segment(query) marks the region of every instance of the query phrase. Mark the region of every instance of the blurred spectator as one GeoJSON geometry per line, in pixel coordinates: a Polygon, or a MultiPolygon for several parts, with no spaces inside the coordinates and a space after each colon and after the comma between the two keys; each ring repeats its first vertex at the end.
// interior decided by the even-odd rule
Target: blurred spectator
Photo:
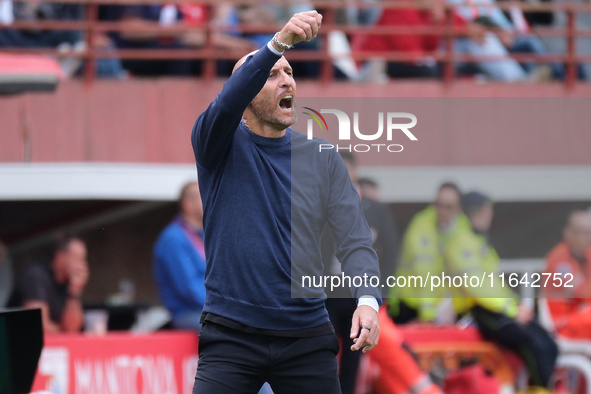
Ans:
{"type": "Polygon", "coordinates": [[[12,291],[13,283],[13,276],[12,265],[8,253],[6,246],[0,241],[0,310],[6,306],[12,291]]]}
{"type": "MultiPolygon", "coordinates": [[[[420,59],[407,61],[388,61],[385,70],[375,70],[374,66],[382,64],[379,60],[369,61],[365,66],[361,74],[362,80],[376,81],[385,77],[381,73],[386,72],[389,76],[397,78],[419,78],[438,77],[439,73],[437,62],[431,56],[439,47],[442,41],[442,35],[426,35],[411,33],[399,35],[387,34],[376,35],[372,34],[354,36],[353,47],[355,51],[372,52],[401,52],[422,57],[420,59]]],[[[445,15],[443,6],[436,0],[427,0],[428,8],[385,8],[376,23],[377,26],[388,27],[392,26],[413,28],[437,26],[445,27],[445,15]]],[[[466,23],[460,17],[455,17],[454,24],[458,27],[465,27],[466,23]]],[[[406,0],[413,3],[413,0],[406,0]]]]}
{"type": "MultiPolygon", "coordinates": [[[[544,41],[554,52],[566,54],[568,50],[568,37],[566,36],[545,36],[544,41]]],[[[591,40],[587,37],[579,35],[575,38],[574,53],[578,56],[591,55],[591,40]]],[[[591,28],[591,13],[579,10],[574,12],[574,24],[577,30],[587,30],[591,28]]],[[[553,22],[551,27],[555,29],[568,29],[569,19],[567,10],[556,9],[553,13],[553,22]]],[[[559,6],[585,6],[589,3],[585,0],[553,0],[551,1],[559,6]]],[[[588,79],[591,74],[591,61],[578,65],[579,79],[588,79]]]]}
{"type": "MultiPolygon", "coordinates": [[[[415,56],[418,59],[405,61],[391,61],[385,64],[380,59],[372,59],[365,64],[360,76],[361,81],[383,81],[387,79],[386,75],[397,78],[434,78],[440,76],[439,65],[433,56],[442,46],[442,34],[410,34],[359,35],[354,38],[353,48],[358,51],[377,52],[386,52],[394,51],[415,56]]],[[[454,27],[463,33],[455,39],[455,50],[461,53],[473,54],[483,56],[504,56],[508,59],[497,61],[480,61],[471,68],[477,68],[489,78],[507,82],[525,79],[527,75],[524,69],[514,60],[510,58],[507,50],[494,34],[487,31],[490,27],[473,18],[467,18],[457,13],[452,13],[454,27]]],[[[445,27],[446,21],[444,5],[438,0],[425,0],[422,4],[426,8],[385,8],[376,24],[380,26],[416,27],[445,27]]],[[[467,68],[464,64],[457,67],[460,73],[467,68]]]]}
{"type": "Polygon", "coordinates": [[[27,267],[17,279],[16,286],[11,298],[10,305],[28,308],[40,308],[42,313],[44,333],[77,332],[81,330],[84,320],[81,300],[83,291],[87,283],[89,276],[86,245],[79,237],[67,235],[55,239],[49,259],[27,267]]]}
{"type": "MultiPolygon", "coordinates": [[[[492,21],[495,26],[503,28],[508,33],[503,33],[506,37],[503,41],[511,53],[521,53],[544,54],[550,52],[566,54],[566,46],[564,45],[560,48],[553,48],[548,41],[557,40],[565,42],[564,39],[556,37],[537,37],[530,33],[530,26],[542,25],[551,27],[554,17],[553,12],[522,12],[520,8],[515,4],[517,0],[497,0],[500,2],[514,5],[507,10],[503,10],[502,14],[509,23],[509,25],[501,21],[501,16],[492,21]],[[517,37],[511,38],[510,33],[515,33],[519,34],[517,37]]],[[[549,69],[553,78],[558,79],[565,79],[565,64],[555,63],[548,64],[521,63],[526,70],[531,75],[534,70],[533,76],[538,78],[543,77],[545,70],[549,69]]],[[[577,67],[578,79],[586,79],[586,73],[582,65],[578,63],[577,67]]],[[[542,3],[547,2],[551,2],[553,0],[541,0],[542,3]]]]}
{"type": "MultiPolygon", "coordinates": [[[[490,19],[482,19],[480,17],[477,5],[458,7],[456,11],[465,21],[482,27],[483,33],[479,39],[473,40],[460,37],[455,40],[455,49],[456,53],[477,56],[492,56],[504,58],[504,60],[482,61],[477,63],[478,72],[493,80],[508,82],[522,81],[526,79],[527,74],[521,65],[509,56],[510,55],[500,38],[489,30],[491,28],[490,19]]],[[[460,64],[459,68],[470,69],[475,64],[460,64]]],[[[453,0],[445,0],[449,4],[465,3],[463,1],[453,0]]]]}
{"type": "MultiPolygon", "coordinates": [[[[524,303],[518,304],[518,300],[507,285],[503,286],[499,282],[488,285],[488,278],[485,286],[474,286],[466,285],[461,288],[452,288],[452,293],[456,296],[454,304],[459,315],[470,314],[476,323],[478,329],[484,338],[516,352],[524,362],[529,372],[531,391],[543,393],[548,388],[558,353],[557,344],[547,331],[534,319],[533,309],[524,303]]],[[[452,277],[465,275],[498,279],[499,258],[488,237],[494,214],[493,205],[488,197],[478,192],[470,192],[462,197],[462,207],[470,222],[471,227],[458,229],[450,238],[446,244],[444,256],[446,274],[452,277]]]]}
{"type": "MultiPolygon", "coordinates": [[[[314,9],[313,4],[307,1],[287,0],[281,6],[276,3],[267,3],[262,2],[256,5],[241,5],[234,8],[234,12],[229,14],[227,22],[231,27],[240,24],[256,26],[267,29],[270,25],[279,27],[283,25],[296,13],[308,11],[314,9]]],[[[290,61],[294,75],[300,78],[315,77],[319,75],[319,62],[315,61],[290,61]]],[[[257,49],[267,44],[272,38],[275,32],[268,33],[246,33],[242,36],[255,44],[256,49],[257,49]]],[[[294,46],[293,50],[314,50],[318,49],[318,40],[314,38],[309,41],[303,41],[294,46]]]]}
{"type": "MultiPolygon", "coordinates": [[[[240,5],[235,8],[235,22],[240,24],[260,26],[269,26],[278,25],[280,22],[279,17],[270,4],[259,4],[257,5],[240,5]]],[[[244,34],[244,37],[254,42],[258,49],[272,39],[274,32],[270,33],[248,33],[244,34]]]]}
{"type": "MultiPolygon", "coordinates": [[[[402,241],[400,266],[396,276],[419,276],[426,280],[428,275],[435,275],[444,271],[443,259],[442,255],[447,241],[454,233],[470,226],[468,219],[461,211],[460,201],[461,195],[458,186],[450,182],[446,182],[439,187],[435,202],[415,215],[412,219],[405,233],[402,241]]],[[[440,300],[446,295],[443,288],[439,287],[432,292],[428,289],[422,289],[418,286],[393,287],[390,292],[389,312],[396,323],[407,323],[415,320],[424,321],[433,321],[437,319],[440,300]]]]}
{"type": "MultiPolygon", "coordinates": [[[[494,0],[474,0],[467,5],[458,6],[457,11],[465,20],[481,24],[487,28],[494,28],[494,34],[510,53],[518,53],[542,55],[549,53],[545,45],[539,38],[529,33],[529,26],[520,8],[515,6],[510,8],[506,15],[496,4],[494,0]]],[[[521,64],[524,69],[532,79],[564,78],[564,67],[556,63],[548,65],[526,62],[521,64]]],[[[460,50],[464,49],[470,53],[474,48],[460,44],[460,50]]],[[[464,3],[464,1],[454,0],[447,0],[453,4],[464,3]]]]}
{"type": "MultiPolygon", "coordinates": [[[[73,30],[53,30],[31,29],[27,30],[5,29],[0,29],[0,47],[49,48],[56,48],[64,55],[85,51],[86,46],[82,32],[73,30]]],[[[78,4],[31,1],[24,1],[14,2],[10,0],[2,0],[0,7],[0,23],[10,25],[14,20],[29,21],[53,21],[82,20],[84,16],[84,7],[78,4]]],[[[118,58],[106,58],[96,60],[97,76],[102,77],[123,78],[125,74],[118,58]]],[[[65,57],[60,61],[65,75],[74,76],[80,69],[82,59],[75,57],[65,57]]],[[[105,34],[97,33],[95,42],[98,49],[109,50],[115,49],[113,44],[105,34]]]]}
{"type": "MultiPolygon", "coordinates": [[[[334,291],[325,290],[328,297],[325,304],[336,333],[342,342],[342,348],[340,360],[340,380],[342,393],[354,393],[358,368],[361,353],[348,350],[354,344],[350,337],[351,317],[357,306],[357,301],[352,298],[349,288],[337,287],[334,291]]],[[[388,206],[361,194],[361,198],[365,217],[373,235],[373,246],[378,253],[380,264],[381,280],[385,283],[387,276],[393,274],[395,269],[397,252],[397,235],[394,220],[388,206]]],[[[335,256],[335,242],[329,231],[324,231],[321,242],[323,261],[325,268],[325,275],[341,275],[341,265],[335,256]]],[[[352,153],[341,151],[341,155],[347,166],[351,180],[358,187],[358,181],[356,159],[352,153]]]]}
{"type": "Polygon", "coordinates": [[[158,238],[154,247],[154,274],[161,300],[172,316],[172,324],[174,328],[199,331],[201,327],[200,318],[205,299],[205,290],[204,279],[206,263],[205,257],[203,223],[203,209],[198,182],[189,182],[183,186],[178,201],[180,213],[162,232],[158,238]]]}
{"type": "MultiPolygon", "coordinates": [[[[70,4],[54,3],[34,1],[20,1],[18,2],[13,2],[13,11],[15,20],[34,22],[35,21],[58,20],[81,20],[83,8],[76,4],[70,4]]],[[[19,31],[19,35],[22,40],[23,46],[46,47],[56,47],[63,43],[75,44],[81,37],[81,33],[76,31],[68,30],[60,31],[35,29],[37,30],[29,30],[19,31]]]]}
{"type": "MultiPolygon", "coordinates": [[[[157,5],[127,6],[107,6],[102,9],[101,18],[108,20],[122,20],[130,27],[149,26],[154,23],[164,26],[184,25],[196,28],[164,35],[162,32],[145,30],[141,31],[128,30],[110,34],[120,48],[138,49],[178,49],[199,48],[204,46],[206,42],[205,30],[200,30],[212,19],[212,24],[224,24],[220,17],[223,6],[215,7],[212,15],[208,15],[206,4],[179,3],[161,6],[157,5]]],[[[201,61],[182,59],[177,60],[124,60],[124,67],[134,75],[143,76],[171,75],[176,76],[182,76],[198,74],[201,68],[201,61]]],[[[214,47],[220,49],[240,50],[242,52],[248,52],[257,48],[250,42],[235,35],[215,30],[211,35],[211,42],[214,47]]]]}
{"type": "Polygon", "coordinates": [[[337,23],[348,25],[353,25],[370,26],[374,25],[380,16],[381,12],[381,0],[360,0],[363,4],[360,8],[356,3],[359,3],[354,0],[345,0],[344,2],[346,6],[344,10],[337,10],[337,23]]]}
{"type": "Polygon", "coordinates": [[[373,179],[365,177],[358,178],[357,184],[359,188],[360,194],[363,197],[375,201],[380,201],[379,194],[378,185],[373,179]]]}
{"type": "MultiPolygon", "coordinates": [[[[250,40],[240,36],[236,29],[231,26],[228,21],[233,12],[233,5],[226,3],[221,3],[212,8],[214,14],[210,17],[207,17],[211,24],[218,28],[225,27],[225,30],[215,30],[211,32],[211,41],[213,46],[218,49],[239,51],[242,54],[250,52],[259,48],[250,40]]],[[[203,25],[204,21],[199,22],[195,15],[204,13],[206,9],[203,5],[182,3],[176,6],[182,16],[182,23],[189,23],[193,26],[203,25]],[[202,13],[196,12],[200,6],[204,9],[202,13]]],[[[183,34],[182,40],[184,44],[193,47],[200,47],[204,45],[206,40],[205,31],[192,30],[183,34]]],[[[217,69],[218,75],[230,75],[235,61],[226,59],[220,59],[217,63],[217,69]]],[[[166,7],[174,7],[172,4],[166,7]]]]}
{"type": "MultiPolygon", "coordinates": [[[[573,287],[562,287],[562,286],[546,288],[545,296],[552,297],[547,299],[554,326],[559,334],[573,338],[584,338],[591,339],[591,213],[579,210],[571,213],[563,230],[563,240],[550,251],[546,258],[547,264],[545,272],[559,275],[562,283],[569,283],[573,287]]],[[[554,284],[554,278],[550,282],[554,284]]]]}
{"type": "MultiPolygon", "coordinates": [[[[256,5],[240,5],[235,8],[235,18],[234,22],[251,25],[268,27],[273,25],[280,26],[288,22],[292,15],[296,13],[308,11],[314,9],[312,3],[304,0],[300,1],[296,0],[287,0],[281,6],[276,3],[272,3],[266,4],[262,2],[256,5]]],[[[269,33],[245,34],[245,37],[254,42],[258,49],[272,39],[274,32],[269,33]]]]}
{"type": "MultiPolygon", "coordinates": [[[[203,27],[209,19],[214,24],[223,24],[223,7],[215,7],[211,16],[208,15],[206,6],[202,4],[186,3],[180,3],[176,5],[170,4],[165,6],[161,13],[159,23],[166,26],[173,25],[179,23],[194,27],[203,27]]],[[[216,48],[221,49],[239,50],[242,52],[249,52],[258,48],[246,39],[224,32],[214,30],[211,34],[212,45],[216,48]]],[[[206,37],[205,31],[194,29],[182,33],[179,38],[183,44],[192,47],[201,47],[205,45],[206,37]]]]}
{"type": "MultiPolygon", "coordinates": [[[[101,19],[112,21],[120,21],[124,22],[123,26],[131,28],[151,26],[155,23],[161,23],[161,18],[167,22],[166,9],[159,5],[110,5],[102,8],[101,13],[101,19]]],[[[123,49],[178,49],[187,48],[178,37],[164,36],[157,30],[137,30],[130,29],[111,33],[110,36],[114,41],[117,47],[123,49]]],[[[172,60],[146,60],[126,59],[122,62],[124,68],[133,75],[142,76],[153,76],[162,75],[185,76],[190,75],[195,62],[186,59],[172,60]]],[[[172,16],[175,21],[177,16],[172,16]]]]}

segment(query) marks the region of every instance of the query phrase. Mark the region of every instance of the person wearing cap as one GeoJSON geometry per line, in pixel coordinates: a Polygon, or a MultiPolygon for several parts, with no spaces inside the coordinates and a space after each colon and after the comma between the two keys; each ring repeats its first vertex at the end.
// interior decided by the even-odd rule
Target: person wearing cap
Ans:
{"type": "Polygon", "coordinates": [[[465,286],[461,288],[453,288],[455,312],[460,316],[471,315],[484,338],[504,347],[514,350],[524,362],[529,372],[531,386],[527,392],[546,392],[554,367],[558,352],[557,344],[547,331],[534,319],[533,309],[523,303],[519,303],[517,296],[511,291],[506,282],[502,285],[498,276],[499,256],[488,240],[494,214],[492,201],[487,195],[474,191],[462,196],[461,202],[462,208],[470,223],[470,228],[462,229],[453,234],[446,246],[444,254],[445,274],[451,276],[486,277],[483,286],[465,286]]]}

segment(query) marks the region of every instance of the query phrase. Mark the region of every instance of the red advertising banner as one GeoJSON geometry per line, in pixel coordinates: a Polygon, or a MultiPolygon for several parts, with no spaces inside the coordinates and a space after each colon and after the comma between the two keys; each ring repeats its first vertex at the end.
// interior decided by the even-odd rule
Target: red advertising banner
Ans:
{"type": "Polygon", "coordinates": [[[172,332],[168,333],[137,334],[125,333],[100,336],[76,335],[47,335],[32,390],[34,394],[191,394],[197,365],[198,337],[192,332],[172,332]]]}

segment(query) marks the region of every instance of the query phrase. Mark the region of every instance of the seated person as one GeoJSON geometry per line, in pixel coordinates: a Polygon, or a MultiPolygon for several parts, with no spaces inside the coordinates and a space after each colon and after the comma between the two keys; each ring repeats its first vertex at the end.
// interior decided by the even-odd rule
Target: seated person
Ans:
{"type": "MultiPolygon", "coordinates": [[[[539,38],[529,33],[529,27],[521,10],[515,6],[508,12],[509,17],[499,8],[495,4],[495,0],[475,0],[469,5],[459,5],[456,9],[457,13],[467,22],[480,24],[488,30],[484,40],[479,43],[470,42],[460,39],[457,43],[456,49],[460,54],[483,55],[507,55],[507,51],[511,53],[536,54],[544,55],[548,52],[545,46],[539,38]]],[[[521,80],[526,78],[533,79],[561,78],[565,75],[562,65],[554,63],[549,66],[527,62],[520,64],[510,58],[500,61],[485,61],[477,63],[481,72],[492,79],[510,82],[514,80],[521,80]]],[[[465,3],[458,0],[446,0],[451,4],[465,3]]]]}
{"type": "MultiPolygon", "coordinates": [[[[388,61],[384,71],[391,77],[398,78],[412,78],[437,77],[439,73],[437,62],[428,56],[437,50],[442,40],[442,35],[423,35],[410,33],[402,35],[386,34],[359,34],[353,37],[353,50],[363,52],[402,52],[422,57],[420,59],[405,61],[388,61]]],[[[445,23],[443,9],[435,6],[429,9],[411,8],[385,8],[376,22],[377,27],[403,26],[408,28],[430,26],[435,25],[444,26],[445,23]]],[[[377,63],[369,61],[362,72],[363,80],[374,80],[384,76],[376,75],[372,77],[367,74],[369,69],[377,63]]]]}
{"type": "MultiPolygon", "coordinates": [[[[125,30],[110,33],[110,37],[119,49],[178,49],[189,48],[177,37],[167,37],[157,30],[151,31],[125,30]]],[[[121,21],[125,22],[124,26],[148,26],[160,22],[163,7],[159,5],[109,5],[101,9],[101,19],[109,21],[121,21]]],[[[190,75],[195,62],[187,59],[171,60],[149,60],[123,59],[123,67],[133,75],[140,76],[157,76],[161,75],[182,76],[190,75]]]]}
{"type": "Polygon", "coordinates": [[[584,211],[574,211],[569,216],[567,223],[563,230],[563,240],[550,251],[546,258],[547,264],[545,271],[547,273],[558,274],[563,284],[568,281],[573,287],[558,286],[546,288],[544,295],[548,297],[547,301],[553,321],[554,326],[559,334],[572,338],[580,338],[591,339],[591,213],[584,211]]]}
{"type": "MultiPolygon", "coordinates": [[[[213,16],[208,16],[206,6],[202,4],[183,3],[162,6],[152,5],[105,6],[102,10],[102,18],[106,20],[122,20],[129,26],[138,26],[156,23],[162,26],[171,26],[179,24],[194,27],[201,27],[211,19],[218,21],[221,7],[215,7],[213,16]]],[[[132,49],[178,49],[199,48],[204,46],[206,42],[206,35],[204,30],[194,29],[179,31],[165,35],[155,29],[154,32],[126,30],[111,34],[118,47],[132,49]]],[[[155,76],[160,75],[183,76],[199,74],[201,67],[201,61],[188,59],[168,60],[136,60],[130,59],[124,61],[124,67],[134,75],[143,76],[155,76]]],[[[211,37],[212,43],[215,48],[232,50],[240,50],[241,54],[255,49],[255,45],[245,39],[220,31],[213,31],[211,37]]]]}
{"type": "MultiPolygon", "coordinates": [[[[294,13],[303,12],[314,9],[313,5],[307,1],[299,1],[295,2],[288,2],[284,5],[271,5],[267,4],[255,5],[242,5],[231,8],[226,14],[224,23],[231,27],[240,24],[263,27],[273,26],[274,25],[279,26],[285,24],[294,13]]],[[[293,73],[300,78],[315,77],[319,76],[319,62],[315,61],[291,61],[290,63],[293,69],[293,73]]],[[[264,45],[272,39],[274,33],[243,33],[242,37],[252,42],[257,49],[264,45]]],[[[292,50],[318,50],[318,42],[316,38],[311,39],[313,40],[300,42],[292,50]]]]}
{"type": "MultiPolygon", "coordinates": [[[[462,54],[505,57],[506,59],[491,61],[479,61],[476,65],[480,72],[490,79],[508,82],[523,80],[527,77],[526,71],[514,59],[510,58],[509,53],[497,36],[490,31],[489,27],[482,23],[475,17],[468,16],[456,11],[453,15],[453,25],[463,32],[455,39],[454,44],[455,51],[462,54]]],[[[437,63],[431,56],[441,47],[443,35],[435,34],[431,35],[417,34],[364,35],[358,38],[359,42],[354,43],[354,49],[364,51],[392,51],[403,52],[417,56],[417,59],[405,61],[389,62],[387,66],[388,75],[399,78],[420,77],[437,77],[439,73],[437,63]]],[[[426,0],[427,8],[395,8],[385,9],[376,24],[380,26],[429,27],[436,26],[443,27],[447,24],[443,5],[440,0],[426,0]]],[[[447,0],[448,3],[455,4],[457,0],[447,0]]]]}
{"type": "MultiPolygon", "coordinates": [[[[73,76],[81,71],[82,59],[75,57],[65,57],[70,52],[80,52],[87,48],[81,31],[67,30],[52,30],[38,29],[18,30],[10,29],[0,29],[0,47],[45,48],[56,48],[64,56],[60,61],[64,73],[69,76],[73,76]]],[[[15,20],[28,21],[69,21],[84,20],[84,7],[77,4],[67,4],[32,1],[24,1],[14,2],[10,0],[3,0],[2,15],[0,15],[1,23],[9,25],[15,20]]],[[[96,60],[97,77],[122,78],[125,74],[118,58],[104,58],[96,60]]],[[[103,33],[95,33],[95,47],[103,50],[114,50],[114,44],[103,33]]]]}
{"type": "MultiPolygon", "coordinates": [[[[450,289],[455,296],[454,303],[457,315],[471,315],[475,322],[479,331],[484,338],[514,351],[518,354],[528,368],[531,389],[541,393],[547,392],[558,354],[557,344],[547,331],[533,319],[533,310],[523,303],[519,303],[510,289],[500,283],[489,284],[488,279],[483,286],[466,286],[459,288],[454,287],[450,289]]],[[[498,279],[499,256],[490,244],[488,236],[493,217],[493,205],[488,197],[478,192],[470,192],[462,197],[462,207],[470,222],[471,228],[465,228],[455,233],[449,240],[445,248],[444,259],[446,265],[445,274],[451,276],[488,277],[498,279]]]]}
{"type": "Polygon", "coordinates": [[[161,300],[172,316],[172,326],[178,329],[191,329],[198,332],[201,327],[200,318],[205,299],[205,287],[204,283],[205,267],[205,258],[203,224],[203,209],[198,182],[189,182],[182,188],[178,202],[180,213],[162,232],[157,240],[153,251],[154,257],[153,264],[154,274],[161,300]]]}
{"type": "MultiPolygon", "coordinates": [[[[410,55],[416,56],[416,59],[401,61],[388,61],[383,70],[388,76],[396,78],[433,78],[438,77],[440,73],[438,63],[432,56],[440,49],[443,42],[443,35],[437,34],[426,34],[411,33],[407,34],[359,34],[353,37],[353,50],[363,52],[399,52],[410,55]]],[[[442,3],[437,0],[428,0],[423,4],[430,5],[426,8],[385,8],[376,23],[377,26],[418,28],[435,26],[442,27],[446,25],[445,11],[442,3]]],[[[463,31],[462,38],[472,41],[481,41],[485,33],[485,28],[477,24],[467,22],[457,14],[453,14],[453,23],[455,27],[463,31]]],[[[378,80],[383,79],[385,75],[379,75],[381,71],[375,71],[378,59],[367,62],[361,74],[361,80],[378,80]],[[378,75],[367,75],[372,73],[378,75]]]]}
{"type": "Polygon", "coordinates": [[[382,11],[381,6],[381,0],[362,0],[360,4],[348,4],[342,9],[337,9],[335,17],[337,24],[357,26],[373,26],[380,16],[382,11]]]}
{"type": "Polygon", "coordinates": [[[84,319],[81,301],[82,293],[88,281],[89,273],[87,259],[87,249],[84,241],[74,236],[62,236],[55,239],[49,260],[36,263],[26,268],[18,278],[9,305],[14,307],[35,308],[40,308],[42,313],[43,328],[45,333],[66,333],[79,332],[83,325],[84,319]]]}
{"type": "MultiPolygon", "coordinates": [[[[24,1],[20,2],[12,1],[13,16],[14,20],[25,21],[64,20],[78,20],[82,19],[83,13],[82,7],[76,4],[69,4],[51,3],[35,1],[24,1]]],[[[77,31],[67,30],[47,30],[38,29],[34,30],[26,30],[12,31],[10,37],[16,45],[26,47],[34,47],[47,48],[56,47],[63,43],[75,44],[81,37],[81,33],[77,31]]]]}
{"type": "MultiPolygon", "coordinates": [[[[445,270],[443,263],[443,251],[448,241],[453,234],[470,226],[467,218],[461,211],[461,193],[456,183],[446,182],[439,186],[434,203],[414,215],[405,232],[401,246],[401,259],[395,276],[408,278],[417,277],[424,281],[428,281],[428,276],[439,274],[445,270]]],[[[447,296],[446,289],[439,287],[432,290],[418,286],[408,285],[401,287],[394,287],[390,288],[389,312],[394,321],[398,324],[420,321],[425,322],[435,321],[438,317],[438,309],[441,299],[447,296]]]]}

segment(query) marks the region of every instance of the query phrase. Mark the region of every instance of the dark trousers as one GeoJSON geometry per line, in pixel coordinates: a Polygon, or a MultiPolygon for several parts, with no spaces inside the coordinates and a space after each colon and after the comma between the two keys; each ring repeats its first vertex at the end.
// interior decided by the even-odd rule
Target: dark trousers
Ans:
{"type": "Polygon", "coordinates": [[[524,325],[518,323],[513,319],[504,315],[486,310],[480,307],[475,307],[471,311],[480,331],[484,338],[515,351],[521,358],[527,366],[530,376],[531,384],[535,386],[547,387],[551,377],[558,354],[558,348],[556,342],[546,330],[534,320],[524,325]]]}
{"type": "Polygon", "coordinates": [[[303,393],[334,394],[340,393],[337,371],[336,355],[339,347],[338,340],[334,334],[303,338],[281,337],[247,333],[209,322],[204,325],[199,335],[199,359],[193,394],[246,393],[256,394],[265,382],[269,383],[275,394],[299,394],[303,393]]]}
{"type": "Polygon", "coordinates": [[[343,394],[353,394],[355,390],[357,376],[361,353],[360,351],[353,352],[349,348],[354,344],[350,336],[350,332],[353,313],[357,307],[356,300],[351,298],[326,298],[325,305],[337,336],[342,341],[342,351],[340,357],[340,368],[339,377],[341,388],[343,394]]]}

